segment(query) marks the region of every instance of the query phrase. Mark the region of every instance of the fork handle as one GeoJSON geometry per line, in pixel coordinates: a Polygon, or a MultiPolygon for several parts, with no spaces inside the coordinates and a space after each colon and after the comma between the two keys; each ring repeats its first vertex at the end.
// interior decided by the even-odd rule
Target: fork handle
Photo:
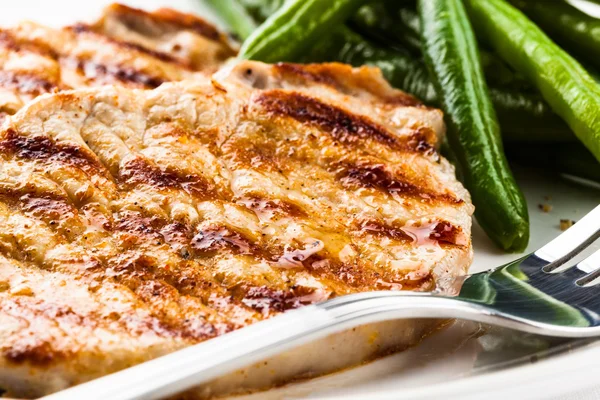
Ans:
{"type": "MultiPolygon", "coordinates": [[[[429,316],[444,299],[424,294],[403,294],[403,302],[395,292],[377,292],[345,296],[343,301],[332,300],[321,304],[306,306],[254,324],[244,328],[112,374],[42,398],[48,400],[110,399],[115,400],[150,399],[164,398],[266,359],[301,345],[356,326],[398,318],[407,318],[429,316]],[[387,294],[394,293],[391,299],[387,294]]],[[[448,317],[447,312],[442,317],[448,317]]],[[[430,315],[434,318],[440,315],[430,315]]]]}
{"type": "Polygon", "coordinates": [[[516,322],[500,316],[504,323],[494,313],[480,305],[445,297],[438,297],[430,294],[383,291],[348,295],[319,304],[303,307],[241,329],[118,372],[51,395],[43,398],[47,400],[111,399],[116,400],[153,399],[164,398],[269,358],[285,351],[338,332],[362,325],[395,319],[410,318],[460,318],[494,323],[516,328],[516,322]]]}

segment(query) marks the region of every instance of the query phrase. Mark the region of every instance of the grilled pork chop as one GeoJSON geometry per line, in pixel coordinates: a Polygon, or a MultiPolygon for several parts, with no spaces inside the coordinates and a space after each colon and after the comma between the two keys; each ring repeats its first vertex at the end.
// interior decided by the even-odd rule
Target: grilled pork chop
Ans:
{"type": "MultiPolygon", "coordinates": [[[[40,396],[194,344],[289,310],[344,294],[372,290],[429,290],[449,277],[464,273],[471,261],[470,223],[473,209],[467,192],[455,178],[452,166],[435,150],[444,129],[441,111],[428,108],[406,94],[391,88],[374,68],[353,68],[339,64],[306,65],[239,62],[206,79],[164,84],[153,91],[109,86],[43,95],[6,120],[0,136],[0,385],[18,396],[40,396]]],[[[437,326],[433,322],[397,321],[356,329],[221,379],[192,392],[191,397],[206,397],[272,386],[294,378],[330,372],[418,342],[425,333],[437,326]]]]}
{"type": "Polygon", "coordinates": [[[104,15],[92,25],[80,24],[57,30],[29,22],[22,23],[13,28],[0,30],[0,117],[13,114],[31,99],[41,94],[57,90],[111,84],[140,88],[154,88],[165,82],[192,78],[196,73],[212,73],[228,58],[236,54],[225,38],[214,26],[197,17],[168,9],[160,9],[151,13],[116,4],[105,9],[104,15]]]}

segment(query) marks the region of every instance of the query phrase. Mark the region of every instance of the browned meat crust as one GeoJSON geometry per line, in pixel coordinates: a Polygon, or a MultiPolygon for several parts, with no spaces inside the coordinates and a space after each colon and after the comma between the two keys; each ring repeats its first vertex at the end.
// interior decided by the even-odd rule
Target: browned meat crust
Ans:
{"type": "MultiPolygon", "coordinates": [[[[53,391],[236,329],[289,309],[349,293],[371,290],[430,290],[442,278],[463,273],[471,262],[470,221],[472,207],[467,192],[455,179],[452,167],[436,152],[438,137],[444,133],[441,112],[424,107],[410,97],[389,87],[377,70],[333,64],[310,66],[241,62],[219,71],[214,77],[164,85],[149,91],[113,87],[61,92],[35,100],[6,122],[0,134],[0,349],[0,381],[23,394],[36,395],[53,391]]],[[[407,337],[413,342],[421,331],[405,326],[407,337]]]]}
{"type": "Polygon", "coordinates": [[[0,30],[0,116],[12,115],[35,96],[57,90],[111,84],[140,88],[154,88],[166,82],[190,78],[199,73],[212,73],[228,58],[236,54],[226,39],[213,25],[197,17],[168,9],[147,12],[117,4],[105,8],[104,14],[94,25],[78,24],[64,29],[56,30],[28,22],[22,23],[15,28],[0,30]]]}

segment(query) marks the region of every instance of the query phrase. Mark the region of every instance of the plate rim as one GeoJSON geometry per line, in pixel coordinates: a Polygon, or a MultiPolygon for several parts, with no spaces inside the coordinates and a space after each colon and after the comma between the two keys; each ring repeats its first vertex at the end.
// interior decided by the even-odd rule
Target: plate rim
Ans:
{"type": "MultiPolygon", "coordinates": [[[[600,383],[597,379],[600,374],[600,339],[588,344],[541,360],[496,371],[492,371],[457,379],[443,383],[436,383],[426,387],[409,388],[401,392],[394,390],[383,390],[379,392],[373,392],[369,394],[370,400],[401,400],[405,399],[418,400],[442,399],[449,400],[480,400],[483,393],[486,400],[505,400],[509,398],[534,400],[539,399],[555,399],[578,392],[600,388],[600,383]]],[[[355,400],[364,399],[364,394],[356,395],[347,395],[341,396],[326,396],[327,400],[341,399],[348,400],[355,400]]],[[[321,398],[310,396],[311,399],[321,398]]]]}

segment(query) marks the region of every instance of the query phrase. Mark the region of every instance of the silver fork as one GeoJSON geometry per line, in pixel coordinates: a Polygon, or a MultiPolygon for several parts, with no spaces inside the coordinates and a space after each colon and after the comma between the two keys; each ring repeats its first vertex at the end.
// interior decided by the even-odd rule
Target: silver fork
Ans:
{"type": "Polygon", "coordinates": [[[544,335],[576,338],[600,336],[600,288],[590,284],[600,277],[600,249],[568,270],[560,267],[593,243],[600,235],[600,206],[597,207],[567,231],[537,251],[513,262],[489,271],[466,276],[454,282],[461,289],[457,297],[442,296],[435,293],[373,292],[343,296],[322,303],[304,307],[133,367],[46,397],[53,400],[106,399],[118,400],[155,399],[166,397],[328,335],[366,324],[401,318],[460,318],[544,335]]]}

